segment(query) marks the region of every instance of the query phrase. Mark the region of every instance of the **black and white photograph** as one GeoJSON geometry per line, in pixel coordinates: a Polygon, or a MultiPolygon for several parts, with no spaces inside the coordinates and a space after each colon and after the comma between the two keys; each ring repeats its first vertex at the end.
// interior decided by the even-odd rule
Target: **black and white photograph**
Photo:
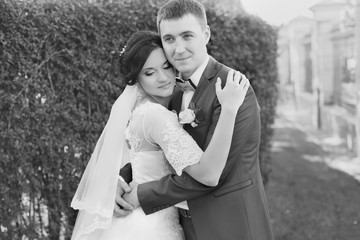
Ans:
{"type": "Polygon", "coordinates": [[[0,240],[360,240],[360,66],[360,0],[0,0],[0,240]]]}

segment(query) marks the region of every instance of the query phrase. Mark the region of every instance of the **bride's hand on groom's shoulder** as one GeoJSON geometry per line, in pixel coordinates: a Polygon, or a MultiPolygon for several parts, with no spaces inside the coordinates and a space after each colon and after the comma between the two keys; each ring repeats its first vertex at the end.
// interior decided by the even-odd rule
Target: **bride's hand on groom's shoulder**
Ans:
{"type": "Polygon", "coordinates": [[[228,73],[224,88],[221,87],[221,79],[218,77],[215,87],[217,97],[221,105],[222,109],[226,109],[232,112],[236,113],[244,101],[248,89],[250,85],[249,81],[244,74],[242,74],[238,71],[231,69],[228,73]]]}
{"type": "Polygon", "coordinates": [[[114,214],[115,217],[123,217],[129,215],[132,211],[134,209],[132,205],[125,200],[124,199],[123,197],[125,193],[130,193],[131,191],[131,187],[124,181],[119,179],[118,181],[115,199],[114,214]]]}

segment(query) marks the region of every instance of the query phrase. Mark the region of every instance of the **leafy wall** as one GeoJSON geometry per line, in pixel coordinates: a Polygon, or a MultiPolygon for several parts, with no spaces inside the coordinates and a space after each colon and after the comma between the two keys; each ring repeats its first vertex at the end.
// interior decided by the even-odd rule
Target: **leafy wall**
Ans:
{"type": "MultiPolygon", "coordinates": [[[[121,92],[121,86],[118,75],[117,55],[121,50],[129,36],[135,31],[145,29],[156,30],[155,23],[157,8],[151,1],[127,1],[123,3],[102,4],[96,3],[90,4],[85,1],[58,1],[52,0],[32,1],[0,0],[0,180],[0,220],[1,228],[0,239],[21,239],[24,235],[29,239],[58,239],[62,236],[68,239],[77,214],[69,206],[79,180],[101,131],[106,121],[112,104],[121,92]]],[[[217,59],[230,66],[240,70],[247,75],[255,89],[261,107],[262,131],[260,158],[264,179],[267,180],[271,167],[269,152],[277,93],[276,88],[276,31],[261,20],[251,16],[241,15],[231,19],[225,15],[217,14],[214,9],[208,9],[208,17],[212,32],[212,39],[209,45],[209,52],[217,59]]]]}

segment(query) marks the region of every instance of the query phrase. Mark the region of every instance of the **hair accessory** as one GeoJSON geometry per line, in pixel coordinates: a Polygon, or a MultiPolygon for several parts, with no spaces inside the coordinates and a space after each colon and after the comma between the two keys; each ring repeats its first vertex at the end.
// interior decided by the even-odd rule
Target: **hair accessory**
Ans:
{"type": "Polygon", "coordinates": [[[122,49],[119,55],[120,56],[122,56],[125,51],[126,47],[126,44],[122,49]]]}

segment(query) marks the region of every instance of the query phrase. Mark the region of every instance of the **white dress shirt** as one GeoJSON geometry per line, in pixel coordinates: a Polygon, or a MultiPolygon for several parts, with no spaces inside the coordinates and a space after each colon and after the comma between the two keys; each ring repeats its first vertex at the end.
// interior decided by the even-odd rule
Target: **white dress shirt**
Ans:
{"type": "MultiPolygon", "coordinates": [[[[190,78],[194,85],[197,86],[198,86],[200,79],[207,65],[210,58],[208,54],[203,64],[192,74],[190,78]]],[[[192,90],[185,90],[183,94],[181,111],[182,111],[188,108],[190,102],[194,93],[194,91],[192,90]]]]}

